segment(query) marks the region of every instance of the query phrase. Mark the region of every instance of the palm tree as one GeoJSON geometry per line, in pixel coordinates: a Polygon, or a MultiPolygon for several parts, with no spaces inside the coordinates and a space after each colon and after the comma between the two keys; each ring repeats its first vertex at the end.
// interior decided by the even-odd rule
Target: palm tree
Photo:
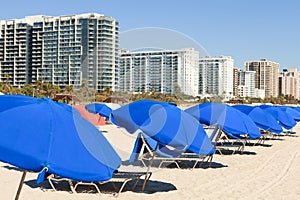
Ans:
{"type": "Polygon", "coordinates": [[[9,85],[9,81],[11,77],[9,74],[5,74],[4,76],[6,79],[5,84],[4,91],[6,94],[10,94],[11,92],[11,86],[9,85]]]}
{"type": "Polygon", "coordinates": [[[66,94],[72,94],[74,90],[74,89],[73,85],[67,85],[64,90],[63,93],[66,94]]]}
{"type": "Polygon", "coordinates": [[[35,91],[35,87],[34,89],[33,85],[29,84],[26,85],[21,88],[20,94],[21,93],[28,96],[34,96],[35,91]]]}

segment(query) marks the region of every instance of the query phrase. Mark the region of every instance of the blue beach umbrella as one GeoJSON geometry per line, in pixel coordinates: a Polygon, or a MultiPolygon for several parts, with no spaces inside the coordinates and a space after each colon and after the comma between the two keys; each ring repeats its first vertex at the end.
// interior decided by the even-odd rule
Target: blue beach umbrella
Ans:
{"type": "Polygon", "coordinates": [[[283,131],[281,127],[275,118],[271,115],[259,107],[255,106],[239,105],[234,105],[233,108],[237,109],[246,114],[252,119],[257,126],[263,130],[268,130],[273,133],[280,133],[283,131]]]}
{"type": "Polygon", "coordinates": [[[197,119],[202,123],[209,126],[212,125],[219,125],[222,129],[224,131],[228,134],[232,136],[248,134],[250,138],[260,138],[261,134],[258,128],[249,116],[232,107],[225,104],[217,103],[204,103],[202,104],[196,105],[185,110],[185,111],[193,116],[197,119]]]}
{"type": "Polygon", "coordinates": [[[285,112],[289,115],[296,121],[298,121],[296,122],[300,121],[300,113],[296,110],[292,108],[294,107],[286,106],[278,106],[278,108],[279,108],[283,111],[285,112]]]}
{"type": "Polygon", "coordinates": [[[300,107],[290,107],[292,108],[298,112],[300,113],[300,107]]]}
{"type": "Polygon", "coordinates": [[[18,167],[25,170],[23,175],[25,179],[26,170],[36,172],[42,172],[41,175],[45,172],[80,181],[103,181],[111,179],[114,171],[121,163],[121,159],[106,139],[99,130],[81,116],[80,113],[70,106],[65,104],[54,102],[46,97],[41,99],[24,96],[12,95],[4,95],[0,97],[0,138],[0,160],[18,167]]]}
{"type": "Polygon", "coordinates": [[[175,106],[167,103],[160,102],[149,100],[141,100],[126,105],[116,110],[112,111],[111,117],[111,121],[115,124],[126,129],[129,133],[133,133],[138,130],[142,130],[146,135],[159,142],[160,144],[173,146],[174,148],[181,149],[186,149],[192,152],[205,155],[214,153],[215,149],[203,128],[199,122],[187,113],[175,106]]]}
{"type": "Polygon", "coordinates": [[[279,108],[277,106],[261,105],[260,107],[273,116],[279,123],[282,127],[288,130],[292,129],[296,124],[296,122],[290,115],[283,111],[279,108]]]}
{"type": "Polygon", "coordinates": [[[90,104],[88,104],[85,106],[86,110],[92,113],[97,114],[97,113],[101,116],[108,118],[109,118],[110,114],[111,114],[112,110],[111,108],[104,104],[94,103],[90,104]]]}

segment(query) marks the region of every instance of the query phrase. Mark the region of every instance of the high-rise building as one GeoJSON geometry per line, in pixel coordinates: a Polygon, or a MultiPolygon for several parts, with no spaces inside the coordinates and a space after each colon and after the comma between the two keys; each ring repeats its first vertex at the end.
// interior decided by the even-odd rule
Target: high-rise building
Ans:
{"type": "Polygon", "coordinates": [[[90,88],[94,88],[99,91],[108,88],[115,90],[118,70],[116,66],[118,62],[118,22],[113,18],[98,14],[90,13],[85,14],[53,17],[51,16],[28,16],[23,19],[0,20],[0,80],[3,81],[9,78],[9,83],[14,86],[22,86],[26,84],[33,84],[38,80],[51,83],[63,87],[67,85],[72,85],[79,88],[84,80],[90,88]]]}
{"type": "Polygon", "coordinates": [[[199,52],[191,48],[176,50],[148,51],[138,52],[122,52],[120,57],[119,68],[119,91],[136,92],[134,93],[143,92],[148,92],[154,89],[157,92],[168,94],[174,94],[179,91],[175,88],[180,88],[180,91],[188,95],[197,96],[198,94],[198,66],[199,52]]]}
{"type": "Polygon", "coordinates": [[[256,97],[255,92],[255,71],[244,71],[240,70],[239,73],[239,81],[238,92],[238,96],[243,97],[249,97],[253,98],[256,97]]]}
{"type": "Polygon", "coordinates": [[[222,56],[218,57],[208,57],[200,58],[199,61],[199,77],[200,75],[199,82],[199,94],[206,95],[206,94],[217,95],[224,95],[230,97],[234,96],[233,95],[233,86],[234,78],[233,74],[234,70],[233,71],[234,65],[234,60],[229,56],[222,56]]]}
{"type": "Polygon", "coordinates": [[[233,70],[233,96],[238,96],[238,92],[239,78],[239,70],[241,69],[237,68],[234,67],[233,70]]]}
{"type": "Polygon", "coordinates": [[[0,20],[0,82],[8,81],[9,85],[15,86],[24,85],[30,82],[29,79],[31,60],[31,48],[29,42],[31,39],[31,26],[23,20],[8,20],[4,21],[0,20]]]}
{"type": "Polygon", "coordinates": [[[278,77],[280,65],[278,63],[266,60],[267,59],[262,59],[259,61],[253,61],[245,62],[245,70],[248,71],[254,71],[256,72],[255,79],[255,88],[261,89],[265,90],[265,97],[277,97],[279,93],[278,92],[278,77]]]}
{"type": "Polygon", "coordinates": [[[283,71],[279,73],[279,95],[281,95],[285,96],[286,95],[290,95],[298,99],[299,97],[299,73],[296,68],[291,68],[289,72],[287,69],[283,69],[283,71]]]}

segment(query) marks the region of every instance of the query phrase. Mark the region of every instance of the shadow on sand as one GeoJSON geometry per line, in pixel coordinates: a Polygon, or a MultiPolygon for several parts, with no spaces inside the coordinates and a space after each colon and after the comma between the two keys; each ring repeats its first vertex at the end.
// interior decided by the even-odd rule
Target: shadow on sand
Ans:
{"type": "MultiPolygon", "coordinates": [[[[202,161],[203,162],[198,162],[196,166],[195,165],[195,169],[200,168],[204,169],[211,168],[215,168],[213,169],[228,167],[227,165],[223,165],[222,163],[202,161]]],[[[175,163],[176,159],[175,158],[173,163],[164,163],[158,168],[160,164],[161,161],[159,160],[154,160],[151,166],[151,168],[155,168],[155,170],[160,169],[166,168],[171,169],[179,169],[175,163]]],[[[177,161],[178,166],[179,164],[180,169],[192,169],[195,163],[194,161],[190,161],[186,160],[188,161],[177,161]]],[[[134,162],[124,161],[123,160],[122,165],[126,166],[130,166],[141,167],[145,168],[147,166],[144,166],[140,160],[134,162]]],[[[149,162],[144,161],[146,162],[145,163],[148,167],[149,162]]]]}
{"type": "Polygon", "coordinates": [[[22,172],[25,171],[17,167],[13,166],[5,165],[6,166],[1,166],[6,169],[11,170],[22,172]]]}
{"type": "Polygon", "coordinates": [[[228,156],[237,154],[244,155],[256,155],[257,153],[252,151],[244,150],[243,152],[239,151],[237,151],[229,149],[228,149],[221,150],[222,154],[220,154],[220,152],[219,151],[215,153],[221,155],[230,155],[228,156]]]}
{"type": "MultiPolygon", "coordinates": [[[[150,194],[160,192],[166,192],[170,191],[177,190],[177,189],[173,184],[159,181],[149,180],[148,181],[144,190],[145,191],[141,191],[142,186],[144,179],[140,179],[140,180],[135,188],[133,188],[135,181],[129,181],[125,186],[121,193],[128,191],[129,191],[137,193],[143,193],[150,194]]],[[[116,191],[112,183],[108,182],[103,184],[97,183],[96,183],[101,193],[115,195],[116,191]]],[[[52,189],[48,181],[45,181],[39,184],[36,183],[36,180],[27,180],[29,181],[25,181],[25,184],[32,188],[40,188],[43,190],[52,190],[52,189]]],[[[63,180],[61,181],[54,182],[55,189],[58,191],[63,191],[67,192],[72,193],[69,183],[63,180]]],[[[77,194],[78,193],[89,193],[96,194],[97,192],[96,188],[94,186],[90,185],[79,185],[76,189],[77,194]]],[[[120,188],[122,183],[114,183],[114,184],[118,190],[120,188]]]]}

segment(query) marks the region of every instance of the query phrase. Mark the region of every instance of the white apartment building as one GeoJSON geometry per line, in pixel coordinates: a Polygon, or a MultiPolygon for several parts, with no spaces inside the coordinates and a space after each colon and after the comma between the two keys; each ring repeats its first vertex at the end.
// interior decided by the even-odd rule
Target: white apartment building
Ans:
{"type": "Polygon", "coordinates": [[[258,98],[264,99],[265,97],[265,90],[261,89],[255,88],[255,97],[258,98]]]}
{"type": "Polygon", "coordinates": [[[251,98],[256,97],[255,94],[255,76],[256,72],[254,71],[241,71],[240,69],[239,74],[239,79],[238,92],[238,96],[241,97],[249,97],[251,98]]]}
{"type": "Polygon", "coordinates": [[[115,91],[118,70],[116,66],[118,62],[118,34],[119,30],[118,23],[115,19],[99,14],[90,13],[85,14],[53,17],[51,16],[28,16],[23,19],[0,20],[0,80],[3,81],[9,78],[9,84],[15,86],[22,86],[26,84],[34,84],[38,79],[47,82],[63,87],[67,85],[72,85],[76,87],[80,87],[84,79],[88,86],[100,91],[107,87],[115,91]]]}
{"type": "Polygon", "coordinates": [[[219,57],[205,57],[199,59],[199,95],[205,95],[209,94],[212,95],[224,95],[228,97],[233,97],[234,67],[234,60],[229,56],[221,56],[219,57]]]}
{"type": "Polygon", "coordinates": [[[168,94],[174,94],[176,87],[180,88],[182,93],[193,96],[198,96],[198,80],[199,70],[198,66],[199,52],[194,50],[192,47],[179,50],[146,51],[138,52],[121,52],[119,67],[119,91],[136,92],[150,92],[153,88],[157,92],[168,94]]]}

